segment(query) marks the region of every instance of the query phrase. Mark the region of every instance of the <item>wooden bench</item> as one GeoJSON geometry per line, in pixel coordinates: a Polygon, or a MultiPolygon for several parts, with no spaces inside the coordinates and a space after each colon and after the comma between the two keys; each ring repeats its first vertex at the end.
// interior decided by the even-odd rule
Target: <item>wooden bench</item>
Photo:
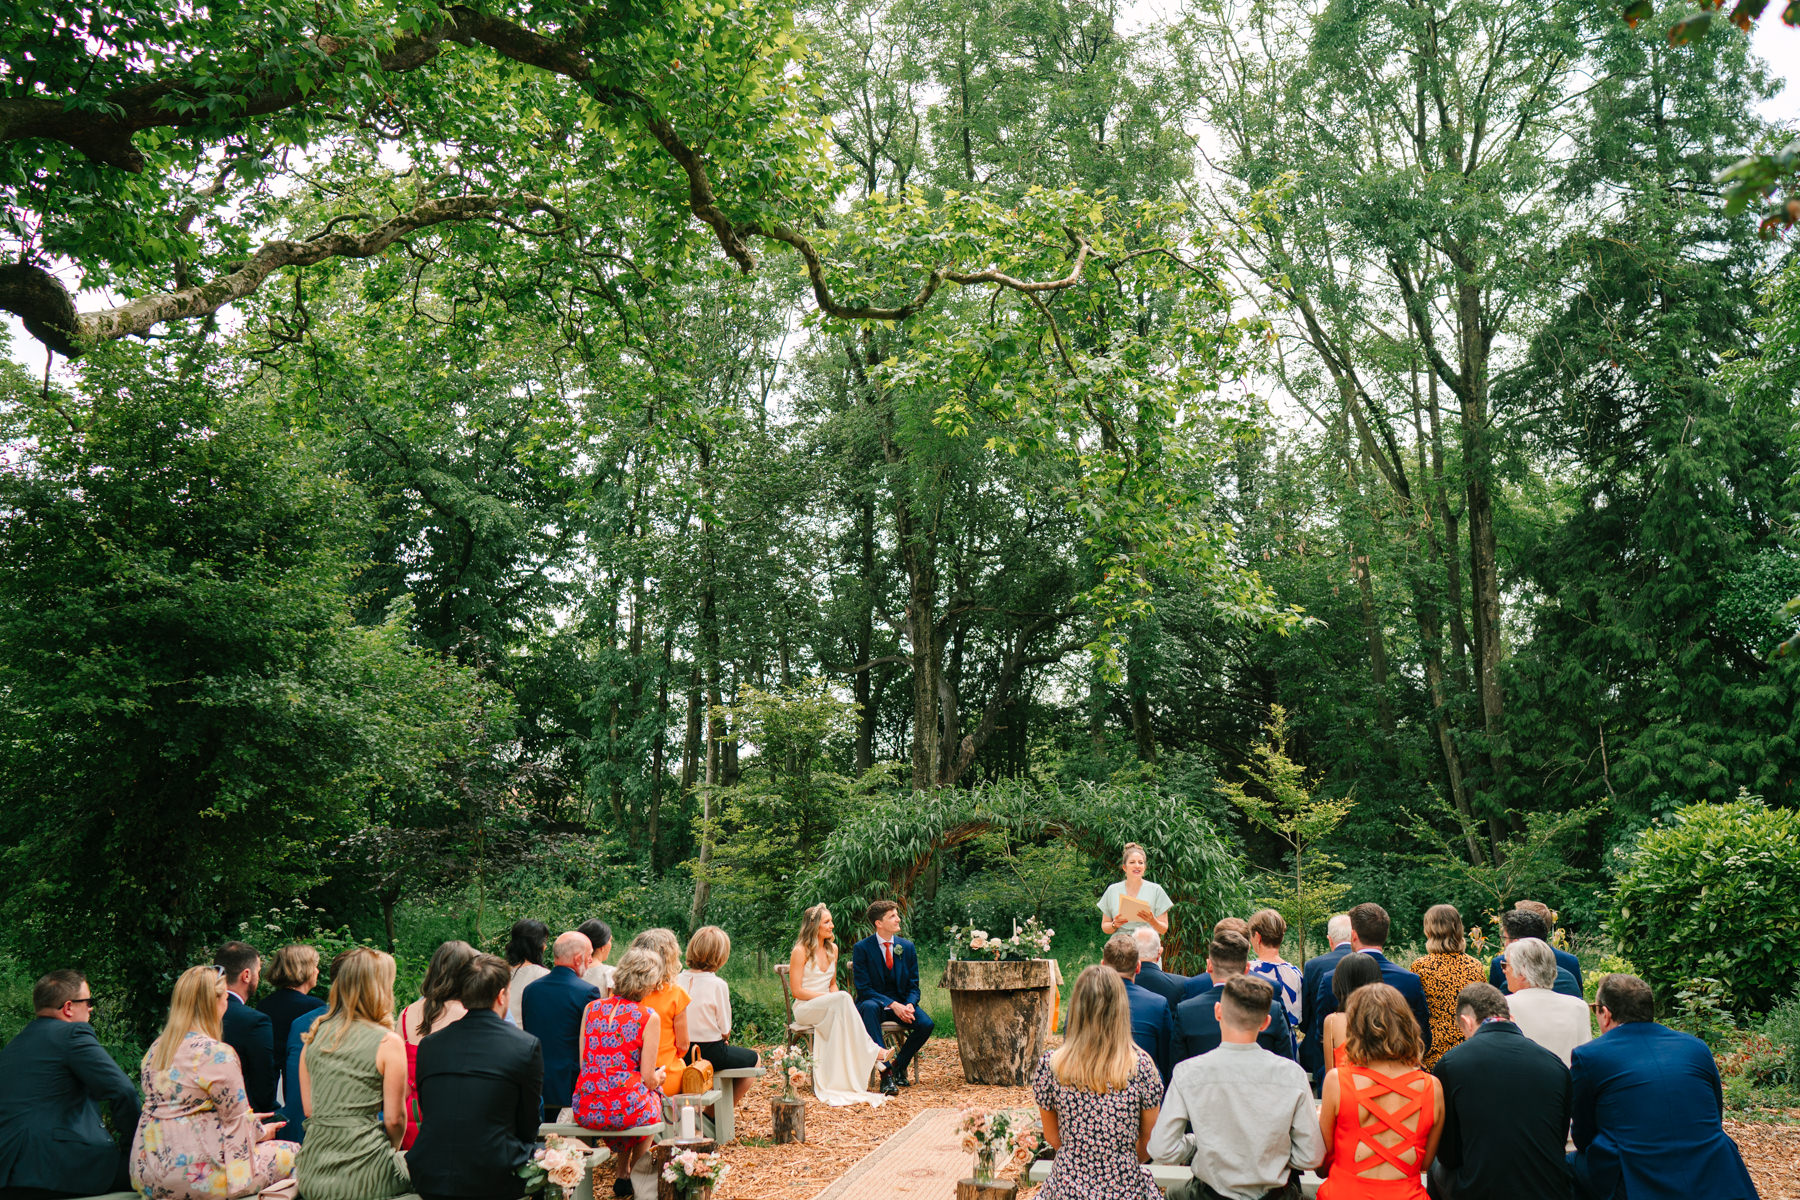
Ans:
{"type": "MultiPolygon", "coordinates": [[[[1194,1180],[1191,1168],[1185,1165],[1152,1163],[1147,1165],[1156,1185],[1166,1193],[1170,1192],[1194,1180]]],[[[1054,1160],[1037,1160],[1030,1164],[1024,1178],[1031,1183],[1043,1183],[1049,1179],[1054,1160]]],[[[1309,1198],[1316,1196],[1320,1182],[1317,1176],[1308,1172],[1301,1172],[1302,1196],[1309,1198]]]]}
{"type": "MultiPolygon", "coordinates": [[[[786,1046],[793,1046],[801,1038],[805,1038],[809,1054],[813,1048],[814,1025],[795,1022],[793,1015],[793,995],[791,990],[788,964],[779,964],[773,968],[781,984],[787,1028],[786,1046]]],[[[884,1020],[881,1024],[884,1042],[891,1048],[896,1050],[903,1044],[909,1028],[898,1021],[884,1020]]],[[[918,1083],[920,1053],[915,1055],[909,1065],[908,1075],[913,1083],[918,1083]]]]}
{"type": "Polygon", "coordinates": [[[714,1106],[715,1117],[713,1121],[715,1139],[721,1147],[732,1141],[735,1136],[735,1089],[723,1085],[727,1081],[743,1078],[758,1078],[766,1072],[761,1065],[750,1067],[714,1070],[715,1085],[723,1098],[714,1106]]]}

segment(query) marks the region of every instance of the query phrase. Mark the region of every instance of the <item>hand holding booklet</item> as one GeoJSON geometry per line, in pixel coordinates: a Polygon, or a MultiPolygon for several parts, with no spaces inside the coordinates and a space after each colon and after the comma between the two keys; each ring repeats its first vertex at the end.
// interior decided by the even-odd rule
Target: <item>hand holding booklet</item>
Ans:
{"type": "Polygon", "coordinates": [[[1124,922],[1150,922],[1154,916],[1154,911],[1149,904],[1145,903],[1142,899],[1121,895],[1118,902],[1119,906],[1118,918],[1124,922]]]}

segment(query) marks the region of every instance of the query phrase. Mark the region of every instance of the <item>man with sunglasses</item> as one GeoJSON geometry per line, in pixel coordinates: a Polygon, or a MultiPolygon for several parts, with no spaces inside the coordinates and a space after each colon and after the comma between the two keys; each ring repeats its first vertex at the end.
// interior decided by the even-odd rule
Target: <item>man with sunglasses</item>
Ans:
{"type": "Polygon", "coordinates": [[[101,1047],[90,1023],[97,1003],[84,976],[75,970],[56,970],[39,979],[33,989],[34,1018],[0,1053],[0,1200],[53,1200],[129,1190],[126,1155],[139,1118],[139,1097],[129,1078],[101,1047]],[[109,1103],[113,1121],[125,1144],[117,1144],[102,1125],[97,1104],[109,1103]]]}

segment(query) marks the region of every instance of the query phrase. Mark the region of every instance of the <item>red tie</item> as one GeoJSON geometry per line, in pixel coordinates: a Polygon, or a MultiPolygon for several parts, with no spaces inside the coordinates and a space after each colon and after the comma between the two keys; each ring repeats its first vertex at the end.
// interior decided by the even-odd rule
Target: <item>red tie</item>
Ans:
{"type": "Polygon", "coordinates": [[[883,942],[884,955],[887,968],[891,971],[894,965],[893,956],[892,943],[887,941],[883,942]]]}

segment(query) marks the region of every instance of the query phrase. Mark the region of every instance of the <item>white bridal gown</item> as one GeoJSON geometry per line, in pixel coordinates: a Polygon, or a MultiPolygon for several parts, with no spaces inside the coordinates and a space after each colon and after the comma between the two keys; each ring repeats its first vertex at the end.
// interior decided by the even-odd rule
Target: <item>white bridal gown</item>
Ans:
{"type": "Polygon", "coordinates": [[[816,1097],[832,1107],[863,1103],[879,1107],[887,1097],[867,1090],[867,1082],[881,1049],[871,1041],[849,992],[829,989],[833,976],[817,968],[809,955],[802,971],[802,989],[818,994],[813,999],[794,1002],[795,1021],[813,1025],[813,1089],[816,1097]]]}

